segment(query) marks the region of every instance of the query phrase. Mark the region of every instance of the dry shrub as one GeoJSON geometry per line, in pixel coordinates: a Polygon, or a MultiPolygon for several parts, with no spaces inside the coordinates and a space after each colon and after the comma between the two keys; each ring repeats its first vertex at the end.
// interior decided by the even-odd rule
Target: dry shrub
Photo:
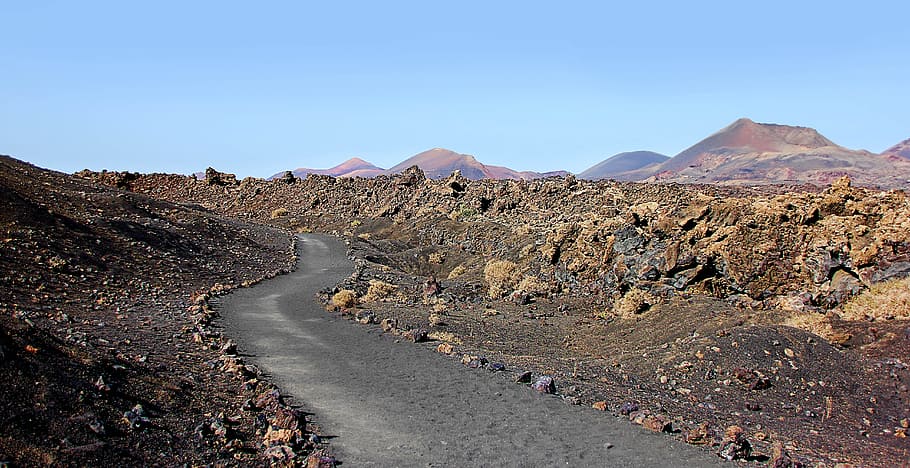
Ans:
{"type": "Polygon", "coordinates": [[[355,292],[351,290],[344,289],[335,294],[332,298],[332,303],[335,307],[344,308],[350,308],[355,306],[357,302],[357,297],[355,292]]]}
{"type": "Polygon", "coordinates": [[[453,279],[458,277],[462,275],[466,272],[466,268],[462,265],[458,265],[450,271],[449,275],[448,275],[447,279],[453,279]]]}
{"type": "Polygon", "coordinates": [[[277,208],[271,212],[271,219],[276,219],[280,217],[286,216],[288,214],[288,210],[285,208],[277,208]]]}
{"type": "Polygon", "coordinates": [[[910,318],[910,276],[900,279],[891,280],[876,284],[866,291],[847,302],[843,308],[842,319],[847,320],[871,320],[904,319],[910,318]]]}
{"type": "Polygon", "coordinates": [[[546,295],[550,289],[548,284],[535,276],[524,276],[518,286],[517,289],[529,294],[539,296],[546,295]]]}
{"type": "Polygon", "coordinates": [[[428,255],[428,262],[432,264],[440,264],[444,263],[445,259],[445,253],[434,252],[428,255]]]}
{"type": "Polygon", "coordinates": [[[454,333],[436,330],[428,333],[428,338],[438,341],[447,342],[455,344],[462,344],[462,340],[456,335],[454,333]]]}
{"type": "Polygon", "coordinates": [[[624,318],[629,318],[642,313],[652,306],[656,304],[657,300],[653,295],[646,291],[636,288],[632,288],[621,297],[616,303],[614,307],[615,313],[624,318]]]}
{"type": "Polygon", "coordinates": [[[398,290],[398,286],[380,280],[372,279],[369,281],[370,285],[367,292],[362,299],[365,302],[370,302],[382,300],[398,290]]]}
{"type": "Polygon", "coordinates": [[[834,333],[829,319],[822,313],[808,311],[810,312],[799,312],[788,317],[784,322],[785,325],[804,330],[830,340],[834,333]]]}
{"type": "Polygon", "coordinates": [[[513,289],[517,280],[517,265],[511,261],[503,260],[492,260],[486,266],[484,270],[484,276],[489,288],[489,296],[494,299],[501,298],[513,289]]]}

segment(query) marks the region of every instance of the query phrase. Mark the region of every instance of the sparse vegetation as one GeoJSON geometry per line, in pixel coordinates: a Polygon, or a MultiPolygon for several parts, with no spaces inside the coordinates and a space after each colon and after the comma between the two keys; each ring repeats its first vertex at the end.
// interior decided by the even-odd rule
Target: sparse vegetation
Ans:
{"type": "Polygon", "coordinates": [[[823,314],[815,312],[798,312],[790,316],[784,321],[784,325],[790,326],[811,332],[824,338],[830,340],[834,333],[829,319],[823,314]]]}
{"type": "Polygon", "coordinates": [[[873,320],[906,319],[910,318],[910,276],[900,279],[891,280],[873,285],[870,289],[853,298],[844,305],[842,316],[843,320],[873,320]]]}
{"type": "Polygon", "coordinates": [[[428,255],[428,262],[432,264],[440,264],[444,263],[446,257],[444,252],[434,252],[428,255]]]}
{"type": "Polygon", "coordinates": [[[546,295],[549,291],[549,285],[535,276],[524,276],[518,285],[517,289],[532,295],[546,295]]]}
{"type": "Polygon", "coordinates": [[[335,307],[344,308],[351,308],[355,306],[357,302],[357,296],[355,292],[351,290],[344,289],[333,295],[332,299],[332,303],[335,307]]]}
{"type": "Polygon", "coordinates": [[[484,276],[489,288],[488,292],[490,297],[495,299],[503,297],[509,292],[514,289],[517,279],[517,265],[511,261],[503,260],[492,260],[486,266],[484,270],[484,276]]]}
{"type": "Polygon", "coordinates": [[[463,221],[471,218],[477,215],[477,210],[471,206],[460,205],[451,215],[452,219],[463,221]]]}
{"type": "Polygon", "coordinates": [[[369,282],[369,287],[367,293],[362,298],[362,302],[372,302],[381,300],[386,298],[398,290],[399,286],[375,279],[371,279],[369,282]]]}
{"type": "Polygon", "coordinates": [[[462,275],[466,272],[466,268],[462,265],[458,265],[452,269],[449,274],[447,278],[451,280],[452,279],[456,278],[462,275]]]}
{"type": "Polygon", "coordinates": [[[621,297],[616,303],[614,309],[617,314],[624,318],[630,318],[640,314],[656,304],[656,298],[648,292],[638,288],[632,288],[621,297]]]}

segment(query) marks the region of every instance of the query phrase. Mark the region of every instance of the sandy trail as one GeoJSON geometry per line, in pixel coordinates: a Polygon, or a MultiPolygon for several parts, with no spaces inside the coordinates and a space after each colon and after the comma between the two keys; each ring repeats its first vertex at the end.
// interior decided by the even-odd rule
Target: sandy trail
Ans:
{"type": "Polygon", "coordinates": [[[612,416],[583,407],[569,406],[557,397],[535,394],[528,387],[512,383],[513,374],[468,369],[452,359],[430,351],[429,346],[395,342],[395,338],[383,335],[377,327],[354,324],[326,311],[312,299],[317,290],[334,285],[349,275],[352,267],[342,242],[324,235],[301,235],[299,245],[300,263],[296,272],[227,295],[220,304],[228,336],[234,337],[245,352],[300,404],[315,414],[315,420],[332,439],[332,447],[343,465],[353,467],[394,466],[714,466],[722,464],[715,456],[660,434],[654,434],[612,416]]]}

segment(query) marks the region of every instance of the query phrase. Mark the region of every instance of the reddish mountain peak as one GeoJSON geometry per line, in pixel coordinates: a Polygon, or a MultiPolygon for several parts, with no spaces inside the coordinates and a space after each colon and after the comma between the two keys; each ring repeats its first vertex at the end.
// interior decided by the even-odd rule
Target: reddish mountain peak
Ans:
{"type": "Polygon", "coordinates": [[[746,118],[741,118],[677,155],[662,166],[661,170],[677,171],[689,167],[702,165],[718,155],[730,155],[752,153],[786,153],[806,151],[826,147],[837,147],[837,145],[812,128],[755,122],[746,118]]]}
{"type": "Polygon", "coordinates": [[[463,176],[470,179],[481,179],[487,177],[485,166],[477,161],[473,156],[459,153],[443,148],[433,148],[411,157],[386,171],[389,175],[399,173],[412,166],[418,166],[425,173],[428,178],[441,178],[446,177],[456,170],[460,171],[463,176]]]}
{"type": "Polygon", "coordinates": [[[787,147],[794,146],[803,147],[800,149],[810,149],[836,145],[812,128],[765,123],[757,123],[747,118],[740,118],[727,127],[712,135],[709,139],[715,138],[714,143],[730,148],[738,148],[742,147],[758,151],[782,151],[792,149],[787,147]]]}
{"type": "Polygon", "coordinates": [[[342,163],[328,170],[334,172],[342,173],[365,169],[381,169],[369,162],[357,157],[353,157],[342,163]]]}

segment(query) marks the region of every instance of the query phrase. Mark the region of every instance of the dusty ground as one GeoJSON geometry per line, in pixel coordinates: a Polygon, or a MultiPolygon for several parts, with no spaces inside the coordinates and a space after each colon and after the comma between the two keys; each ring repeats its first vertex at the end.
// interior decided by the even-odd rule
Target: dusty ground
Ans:
{"type": "MultiPolygon", "coordinates": [[[[258,379],[256,369],[244,367],[229,355],[234,352],[210,323],[213,317],[206,298],[287,270],[294,264],[292,238],[285,231],[223,218],[199,207],[177,205],[105,187],[66,175],[42,170],[7,157],[0,157],[0,372],[4,377],[0,398],[0,466],[118,466],[247,465],[265,463],[268,454],[261,422],[274,422],[279,409],[265,397],[256,408],[242,408],[247,397],[255,399],[273,388],[258,379]]],[[[295,448],[303,459],[312,446],[295,448]]]]}

